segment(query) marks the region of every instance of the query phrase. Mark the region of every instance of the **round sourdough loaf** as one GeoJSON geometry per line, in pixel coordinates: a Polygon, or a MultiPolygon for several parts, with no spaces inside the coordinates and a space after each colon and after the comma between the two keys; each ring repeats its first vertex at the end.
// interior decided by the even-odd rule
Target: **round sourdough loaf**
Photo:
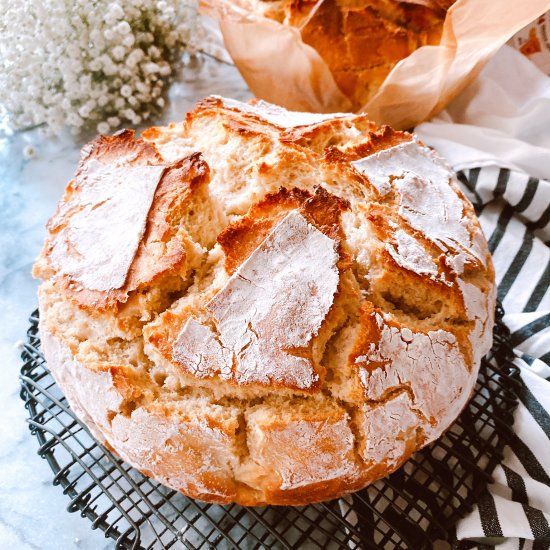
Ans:
{"type": "Polygon", "coordinates": [[[142,472],[190,496],[217,503],[266,504],[301,504],[333,498],[361,488],[395,470],[415,451],[439,437],[452,423],[471,396],[482,356],[490,349],[495,299],[493,270],[487,245],[470,203],[460,192],[450,166],[410,134],[376,127],[362,115],[293,113],[257,100],[247,104],[212,96],[199,104],[181,124],[149,129],[138,140],[130,130],[97,138],[83,149],[80,165],[48,226],[49,233],[33,273],[43,280],[39,290],[42,345],[48,364],[75,412],[104,444],[142,472]]]}
{"type": "Polygon", "coordinates": [[[396,64],[421,46],[439,44],[447,11],[456,0],[231,0],[235,4],[260,15],[297,29],[304,43],[316,50],[328,66],[338,87],[350,99],[354,110],[359,110],[373,97],[396,64]]]}

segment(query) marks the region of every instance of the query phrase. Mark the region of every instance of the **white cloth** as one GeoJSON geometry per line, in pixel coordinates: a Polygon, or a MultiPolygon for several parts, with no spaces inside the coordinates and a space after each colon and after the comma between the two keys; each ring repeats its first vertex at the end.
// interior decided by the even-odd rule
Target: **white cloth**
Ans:
{"type": "Polygon", "coordinates": [[[518,52],[505,45],[475,81],[438,117],[417,127],[416,132],[424,142],[436,149],[451,162],[476,208],[493,254],[499,292],[506,314],[504,319],[509,328],[524,386],[519,392],[519,405],[514,416],[514,430],[517,437],[506,447],[504,460],[494,472],[494,482],[472,512],[457,524],[455,548],[470,548],[499,544],[498,548],[550,548],[550,382],[544,379],[550,376],[550,79],[518,52]]]}
{"type": "Polygon", "coordinates": [[[449,105],[447,109],[430,122],[419,125],[415,131],[426,142],[446,157],[457,170],[494,164],[525,172],[534,177],[550,180],[550,79],[521,54],[505,45],[488,64],[476,80],[449,105]]]}

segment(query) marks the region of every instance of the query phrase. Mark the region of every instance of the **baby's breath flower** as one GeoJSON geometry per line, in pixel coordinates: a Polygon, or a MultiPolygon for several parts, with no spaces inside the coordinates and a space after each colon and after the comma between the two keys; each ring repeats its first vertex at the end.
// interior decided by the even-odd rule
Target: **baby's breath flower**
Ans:
{"type": "Polygon", "coordinates": [[[125,84],[120,88],[120,92],[123,97],[128,98],[132,95],[132,89],[129,85],[125,84]]]}
{"type": "Polygon", "coordinates": [[[122,42],[122,43],[125,47],[130,48],[135,44],[135,38],[132,34],[128,34],[130,35],[125,36],[122,42]]]}
{"type": "Polygon", "coordinates": [[[116,28],[117,32],[123,35],[125,35],[130,34],[132,29],[127,21],[123,21],[118,24],[116,28]]]}
{"type": "Polygon", "coordinates": [[[44,124],[48,133],[58,133],[68,126],[75,134],[85,128],[95,127],[99,133],[107,133],[125,123],[138,124],[164,105],[162,94],[165,85],[184,52],[193,52],[204,36],[197,11],[196,0],[53,0],[25,0],[25,2],[6,2],[0,22],[0,102],[11,116],[13,126],[17,128],[44,124]]]}
{"type": "Polygon", "coordinates": [[[124,47],[120,45],[113,47],[112,52],[113,58],[118,61],[122,60],[124,58],[126,51],[124,47]]]}
{"type": "Polygon", "coordinates": [[[98,133],[102,134],[106,134],[109,132],[110,128],[110,126],[108,122],[102,122],[97,125],[97,129],[98,133]]]}

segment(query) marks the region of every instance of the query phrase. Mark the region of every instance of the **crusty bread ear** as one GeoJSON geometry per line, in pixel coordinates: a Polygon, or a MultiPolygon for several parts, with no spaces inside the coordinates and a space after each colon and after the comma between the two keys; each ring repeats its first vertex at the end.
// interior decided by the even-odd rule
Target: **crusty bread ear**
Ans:
{"type": "Polygon", "coordinates": [[[362,487],[397,469],[411,454],[440,435],[458,415],[473,390],[481,357],[490,349],[494,304],[494,276],[488,248],[471,206],[458,189],[453,172],[443,160],[409,134],[376,127],[361,115],[293,113],[258,100],[246,104],[213,96],[205,100],[179,124],[147,130],[139,140],[131,132],[100,138],[84,149],[81,163],[48,227],[48,236],[34,273],[43,279],[39,292],[43,349],[51,370],[76,413],[102,441],[141,471],[188,495],[213,502],[248,504],[298,504],[334,498],[362,487]]]}

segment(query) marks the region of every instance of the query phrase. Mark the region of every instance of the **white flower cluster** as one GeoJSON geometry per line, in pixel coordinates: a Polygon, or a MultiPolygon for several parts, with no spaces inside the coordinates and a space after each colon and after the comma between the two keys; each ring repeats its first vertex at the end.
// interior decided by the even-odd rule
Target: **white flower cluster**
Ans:
{"type": "Polygon", "coordinates": [[[203,37],[195,0],[35,0],[13,1],[0,1],[0,102],[10,115],[12,124],[17,128],[44,124],[50,133],[59,133],[66,125],[74,132],[95,126],[101,134],[125,124],[138,124],[164,105],[163,88],[186,49],[194,48],[203,37]]]}

